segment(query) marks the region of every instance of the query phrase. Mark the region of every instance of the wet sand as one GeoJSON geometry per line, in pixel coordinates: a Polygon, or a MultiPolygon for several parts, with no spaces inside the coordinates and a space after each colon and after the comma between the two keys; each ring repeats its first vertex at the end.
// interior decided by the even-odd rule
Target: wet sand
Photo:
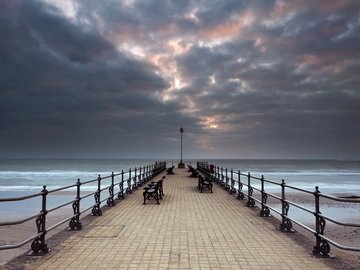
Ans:
{"type": "MultiPolygon", "coordinates": [[[[37,230],[35,220],[31,220],[22,224],[9,226],[4,226],[0,227],[0,244],[17,244],[31,237],[37,233],[37,230]]],[[[23,246],[18,248],[7,250],[0,250],[0,266],[5,264],[12,259],[20,255],[27,253],[31,251],[31,241],[23,246]]],[[[68,209],[61,210],[48,214],[47,224],[47,228],[63,220],[72,215],[71,211],[68,209]]],[[[60,232],[68,227],[68,222],[48,232],[46,237],[48,238],[60,232]]]]}
{"type": "MultiPolygon", "coordinates": [[[[6,244],[11,245],[17,244],[31,237],[37,233],[37,229],[35,219],[34,219],[18,225],[4,226],[0,226],[0,244],[2,245],[6,244]]],[[[13,209],[5,210],[5,213],[2,213],[2,222],[14,221],[24,219],[30,216],[35,215],[40,212],[41,203],[39,201],[35,203],[31,203],[29,207],[20,207],[15,210],[13,209]],[[30,207],[31,211],[28,211],[30,207]]],[[[48,213],[46,223],[47,230],[50,227],[55,225],[73,215],[73,210],[70,204],[54,211],[48,213]]],[[[0,250],[0,266],[1,266],[20,255],[30,253],[32,241],[20,247],[7,250],[0,250]]],[[[76,197],[76,193],[69,191],[61,191],[53,194],[54,200],[56,206],[60,204],[74,200],[76,197]]],[[[47,239],[68,228],[69,221],[67,221],[47,233],[47,239]]],[[[88,198],[93,202],[87,202],[86,207],[94,203],[92,198],[88,198]]],[[[90,210],[80,216],[83,217],[90,214],[90,210]]],[[[91,193],[89,192],[82,192],[81,196],[91,193]]],[[[85,204],[80,208],[84,209],[85,204]]]]}

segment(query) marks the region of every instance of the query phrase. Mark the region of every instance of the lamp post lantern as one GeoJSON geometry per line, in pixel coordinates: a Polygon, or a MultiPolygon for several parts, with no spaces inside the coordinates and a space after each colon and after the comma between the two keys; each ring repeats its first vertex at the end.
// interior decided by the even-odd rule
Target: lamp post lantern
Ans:
{"type": "Polygon", "coordinates": [[[180,131],[179,129],[181,136],[181,157],[179,165],[178,163],[178,168],[185,168],[185,164],[183,163],[182,156],[182,134],[184,131],[183,127],[181,125],[180,131]]]}

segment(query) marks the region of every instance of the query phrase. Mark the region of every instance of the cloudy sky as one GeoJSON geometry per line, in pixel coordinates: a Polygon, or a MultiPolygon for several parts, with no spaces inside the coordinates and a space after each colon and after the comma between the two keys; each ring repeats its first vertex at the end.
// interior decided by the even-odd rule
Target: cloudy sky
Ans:
{"type": "Polygon", "coordinates": [[[222,0],[27,0],[0,0],[0,158],[56,157],[117,158],[177,158],[180,154],[180,126],[184,126],[183,143],[184,158],[314,158],[360,159],[360,2],[356,0],[266,0],[260,1],[222,0]]]}

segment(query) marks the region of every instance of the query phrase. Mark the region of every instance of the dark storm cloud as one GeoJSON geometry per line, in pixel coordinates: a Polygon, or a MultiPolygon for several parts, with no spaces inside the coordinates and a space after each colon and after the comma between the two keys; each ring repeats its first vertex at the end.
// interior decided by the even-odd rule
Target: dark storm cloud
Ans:
{"type": "Polygon", "coordinates": [[[201,26],[206,27],[212,27],[225,22],[232,16],[238,16],[247,6],[249,1],[244,1],[232,0],[226,1],[216,0],[206,1],[207,0],[198,2],[198,6],[200,6],[196,14],[198,16],[201,26]]]}
{"type": "MultiPolygon", "coordinates": [[[[357,81],[359,80],[359,51],[354,48],[360,44],[358,37],[359,18],[353,15],[359,13],[359,6],[355,9],[339,9],[335,16],[331,13],[321,17],[318,12],[301,11],[285,23],[281,23],[270,27],[271,22],[259,21],[253,27],[246,43],[243,38],[209,48],[194,48],[179,58],[178,62],[185,77],[193,81],[194,89],[204,86],[198,93],[197,103],[204,115],[216,115],[221,124],[235,128],[227,134],[243,133],[248,135],[234,135],[233,139],[227,141],[233,144],[236,137],[240,145],[243,141],[251,146],[257,144],[263,149],[265,157],[268,152],[284,153],[287,149],[294,152],[299,151],[300,157],[305,154],[326,156],[330,153],[347,155],[353,151],[358,151],[360,146],[357,138],[360,130],[355,123],[359,121],[360,109],[358,105],[360,100],[357,81]],[[217,82],[213,85],[209,85],[209,78],[212,74],[217,82]],[[263,44],[256,45],[256,37],[263,39],[263,44]],[[207,91],[209,95],[203,96],[201,91],[207,91]],[[238,57],[242,61],[235,61],[238,57]],[[342,140],[348,140],[345,144],[342,140]]],[[[227,145],[226,139],[223,146],[227,145]]],[[[228,144],[228,148],[234,147],[228,144]]]]}
{"type": "MultiPolygon", "coordinates": [[[[2,152],[4,156],[9,155],[22,149],[41,152],[54,149],[57,144],[61,148],[68,145],[78,145],[79,151],[83,149],[80,145],[89,146],[94,142],[102,146],[108,137],[106,130],[116,131],[113,137],[120,136],[128,130],[141,132],[143,123],[152,120],[148,118],[147,113],[155,115],[162,104],[153,96],[153,92],[167,87],[167,82],[154,73],[154,67],[144,62],[139,61],[118,52],[112,44],[95,32],[90,32],[84,27],[75,25],[68,20],[56,9],[37,1],[6,1],[2,3],[0,20],[2,41],[0,45],[1,64],[0,69],[1,76],[0,83],[1,88],[0,97],[2,152]],[[140,112],[142,117],[131,115],[140,112]]],[[[57,156],[53,152],[47,154],[57,156]]]]}
{"type": "Polygon", "coordinates": [[[306,157],[359,158],[360,145],[359,141],[360,95],[358,86],[360,78],[360,4],[356,1],[216,1],[172,1],[168,0],[140,1],[90,1],[84,0],[59,2],[48,0],[44,1],[1,1],[0,34],[2,38],[0,45],[0,82],[1,144],[5,158],[12,153],[32,153],[38,149],[59,153],[66,148],[83,155],[124,156],[137,151],[138,156],[156,154],[166,156],[177,156],[178,128],[181,123],[185,128],[188,154],[194,156],[243,157],[306,157]],[[71,13],[63,3],[72,3],[74,9],[71,13]]]}

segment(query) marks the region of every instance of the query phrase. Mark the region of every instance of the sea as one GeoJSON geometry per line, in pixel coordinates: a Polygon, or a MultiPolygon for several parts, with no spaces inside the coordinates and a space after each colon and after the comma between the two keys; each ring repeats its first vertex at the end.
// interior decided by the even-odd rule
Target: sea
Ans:
{"type": "MultiPolygon", "coordinates": [[[[112,172],[116,173],[153,164],[157,161],[166,161],[168,166],[177,165],[178,160],[125,159],[62,159],[58,160],[22,159],[0,159],[0,198],[8,198],[41,192],[44,185],[49,190],[75,184],[78,178],[82,182],[96,179],[100,175],[101,177],[109,176],[112,172]]],[[[263,177],[268,180],[280,183],[283,179],[286,184],[310,191],[314,191],[317,185],[322,193],[331,194],[343,194],[347,196],[360,196],[360,160],[304,160],[254,159],[188,159],[184,163],[196,166],[196,161],[204,161],[223,169],[227,168],[229,172],[248,174],[257,177],[263,177]]],[[[11,207],[0,202],[0,213],[4,216],[12,217],[18,215],[17,211],[10,211],[11,207]]],[[[34,204],[22,204],[23,213],[29,208],[33,208],[34,204]]],[[[89,192],[96,190],[96,182],[86,187],[89,192]]],[[[247,177],[240,178],[245,182],[247,177]]],[[[70,199],[74,196],[67,195],[70,199]]],[[[279,187],[273,185],[274,189],[279,187]]],[[[55,200],[54,205],[59,202],[55,200]]]]}
{"type": "MultiPolygon", "coordinates": [[[[360,161],[346,160],[290,160],[268,159],[264,160],[258,159],[201,159],[197,160],[184,160],[185,163],[196,167],[196,161],[204,161],[221,168],[231,170],[235,173],[239,171],[244,174],[250,173],[252,176],[259,177],[264,176],[264,178],[279,183],[284,179],[286,184],[295,186],[303,189],[314,190],[317,185],[323,193],[347,193],[360,196],[360,161]]],[[[48,190],[75,184],[78,178],[83,182],[95,179],[99,176],[109,176],[112,172],[116,173],[153,164],[161,160],[141,159],[75,159],[77,160],[65,159],[57,160],[53,159],[49,160],[31,159],[24,160],[18,159],[0,159],[0,191],[2,195],[5,192],[38,192],[42,190],[42,186],[46,185],[48,190]]],[[[176,160],[165,160],[168,167],[179,162],[176,160]]],[[[96,189],[96,185],[88,187],[90,190],[96,189]]]]}
{"type": "MultiPolygon", "coordinates": [[[[269,159],[263,160],[259,159],[251,160],[241,159],[243,160],[216,160],[212,161],[216,166],[226,168],[244,174],[250,173],[253,176],[259,178],[263,177],[267,180],[280,183],[284,180],[286,184],[302,189],[314,191],[317,185],[322,193],[333,194],[346,193],[350,196],[360,196],[360,161],[356,160],[291,160],[269,159]]],[[[242,178],[246,183],[246,178],[242,178]]]]}

